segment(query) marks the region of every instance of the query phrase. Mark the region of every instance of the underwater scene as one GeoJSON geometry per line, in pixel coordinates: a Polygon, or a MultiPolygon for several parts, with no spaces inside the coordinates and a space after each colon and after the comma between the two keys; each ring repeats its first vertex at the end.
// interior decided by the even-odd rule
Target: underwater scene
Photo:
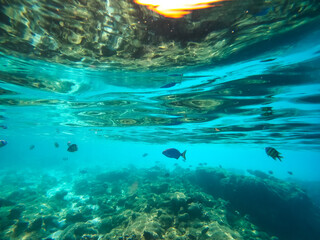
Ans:
{"type": "Polygon", "coordinates": [[[288,240],[319,240],[320,235],[320,0],[47,0],[0,0],[0,240],[288,240]]]}

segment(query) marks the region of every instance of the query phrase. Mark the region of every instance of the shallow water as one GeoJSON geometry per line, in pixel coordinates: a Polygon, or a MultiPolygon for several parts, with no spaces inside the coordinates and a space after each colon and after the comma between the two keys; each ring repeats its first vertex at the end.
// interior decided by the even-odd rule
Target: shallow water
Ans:
{"type": "Polygon", "coordinates": [[[320,195],[319,191],[320,101],[320,41],[320,3],[316,1],[224,1],[213,7],[195,11],[178,19],[165,17],[131,1],[29,1],[1,1],[0,14],[0,138],[8,143],[0,148],[1,181],[0,198],[0,239],[7,239],[130,239],[317,239],[320,235],[315,226],[319,223],[320,195]],[[161,151],[172,147],[187,152],[185,161],[165,157],[161,151]],[[281,162],[266,155],[264,147],[275,147],[284,157],[281,162]],[[271,224],[273,217],[266,217],[272,206],[276,209],[284,209],[282,218],[275,214],[279,224],[271,224]],[[138,223],[146,220],[151,218],[154,225],[142,229],[138,223]],[[77,144],[78,152],[68,152],[68,142],[77,144]],[[113,211],[106,209],[102,199],[108,199],[113,211]],[[182,193],[184,200],[175,207],[177,199],[182,193]],[[83,218],[76,213],[88,211],[88,217],[83,218]],[[88,190],[79,190],[79,180],[88,190]],[[258,196],[267,196],[270,201],[262,201],[258,196]],[[294,226],[288,219],[295,219],[299,226],[294,226]],[[53,223],[46,222],[49,216],[54,217],[53,223]],[[117,185],[109,175],[119,180],[117,185]],[[309,217],[310,221],[305,223],[300,221],[309,217]],[[111,214],[120,219],[110,219],[111,214]],[[35,209],[35,205],[46,206],[35,209]],[[292,236],[287,233],[295,229],[292,236]]]}

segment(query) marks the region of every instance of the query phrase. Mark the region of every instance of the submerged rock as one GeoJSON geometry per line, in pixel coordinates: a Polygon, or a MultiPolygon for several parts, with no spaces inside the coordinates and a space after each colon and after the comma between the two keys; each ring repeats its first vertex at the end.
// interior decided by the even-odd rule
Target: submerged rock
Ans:
{"type": "Polygon", "coordinates": [[[6,199],[0,198],[0,207],[11,206],[12,206],[16,204],[12,201],[6,199]]]}
{"type": "Polygon", "coordinates": [[[43,219],[44,218],[40,217],[38,218],[31,223],[27,230],[29,232],[35,231],[39,231],[41,228],[43,223],[43,219]]]}
{"type": "MultiPolygon", "coordinates": [[[[84,235],[90,235],[97,234],[97,231],[93,229],[91,224],[83,223],[76,223],[67,227],[61,234],[59,238],[59,240],[73,240],[82,239],[80,238],[84,235]]],[[[84,237],[83,239],[85,239],[84,237]]]]}
{"type": "Polygon", "coordinates": [[[10,210],[10,212],[8,216],[8,219],[14,220],[12,219],[18,219],[20,218],[22,213],[25,209],[26,208],[22,205],[19,205],[10,210]]]}
{"type": "Polygon", "coordinates": [[[292,184],[281,181],[274,178],[256,178],[234,175],[219,169],[197,169],[196,176],[198,184],[215,197],[219,197],[229,201],[234,209],[238,209],[239,211],[250,215],[253,222],[264,229],[283,239],[292,240],[307,240],[320,239],[320,209],[314,206],[304,191],[292,184]]]}
{"type": "Polygon", "coordinates": [[[190,216],[190,217],[195,218],[200,218],[202,215],[203,214],[201,205],[198,203],[191,203],[188,208],[187,210],[190,216]]]}
{"type": "Polygon", "coordinates": [[[15,227],[13,231],[13,237],[17,237],[23,233],[27,228],[28,226],[28,222],[22,221],[18,221],[15,226],[15,227]]]}

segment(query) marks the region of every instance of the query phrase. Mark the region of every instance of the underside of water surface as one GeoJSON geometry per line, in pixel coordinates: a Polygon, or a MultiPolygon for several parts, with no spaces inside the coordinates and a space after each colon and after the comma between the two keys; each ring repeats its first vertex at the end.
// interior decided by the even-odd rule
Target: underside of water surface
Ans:
{"type": "Polygon", "coordinates": [[[239,0],[211,1],[91,0],[0,0],[0,239],[57,240],[153,240],[157,239],[184,240],[320,240],[320,179],[319,175],[320,117],[320,0],[239,0]]]}

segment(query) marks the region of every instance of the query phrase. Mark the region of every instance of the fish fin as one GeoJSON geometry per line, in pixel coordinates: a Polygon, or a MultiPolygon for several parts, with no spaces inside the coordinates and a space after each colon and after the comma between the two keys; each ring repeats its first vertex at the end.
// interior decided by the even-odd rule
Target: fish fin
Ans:
{"type": "Polygon", "coordinates": [[[184,160],[182,161],[186,161],[186,155],[185,157],[186,153],[186,149],[181,155],[182,156],[184,160]]]}
{"type": "Polygon", "coordinates": [[[282,158],[284,157],[279,155],[278,158],[280,162],[282,162],[282,158]]]}

